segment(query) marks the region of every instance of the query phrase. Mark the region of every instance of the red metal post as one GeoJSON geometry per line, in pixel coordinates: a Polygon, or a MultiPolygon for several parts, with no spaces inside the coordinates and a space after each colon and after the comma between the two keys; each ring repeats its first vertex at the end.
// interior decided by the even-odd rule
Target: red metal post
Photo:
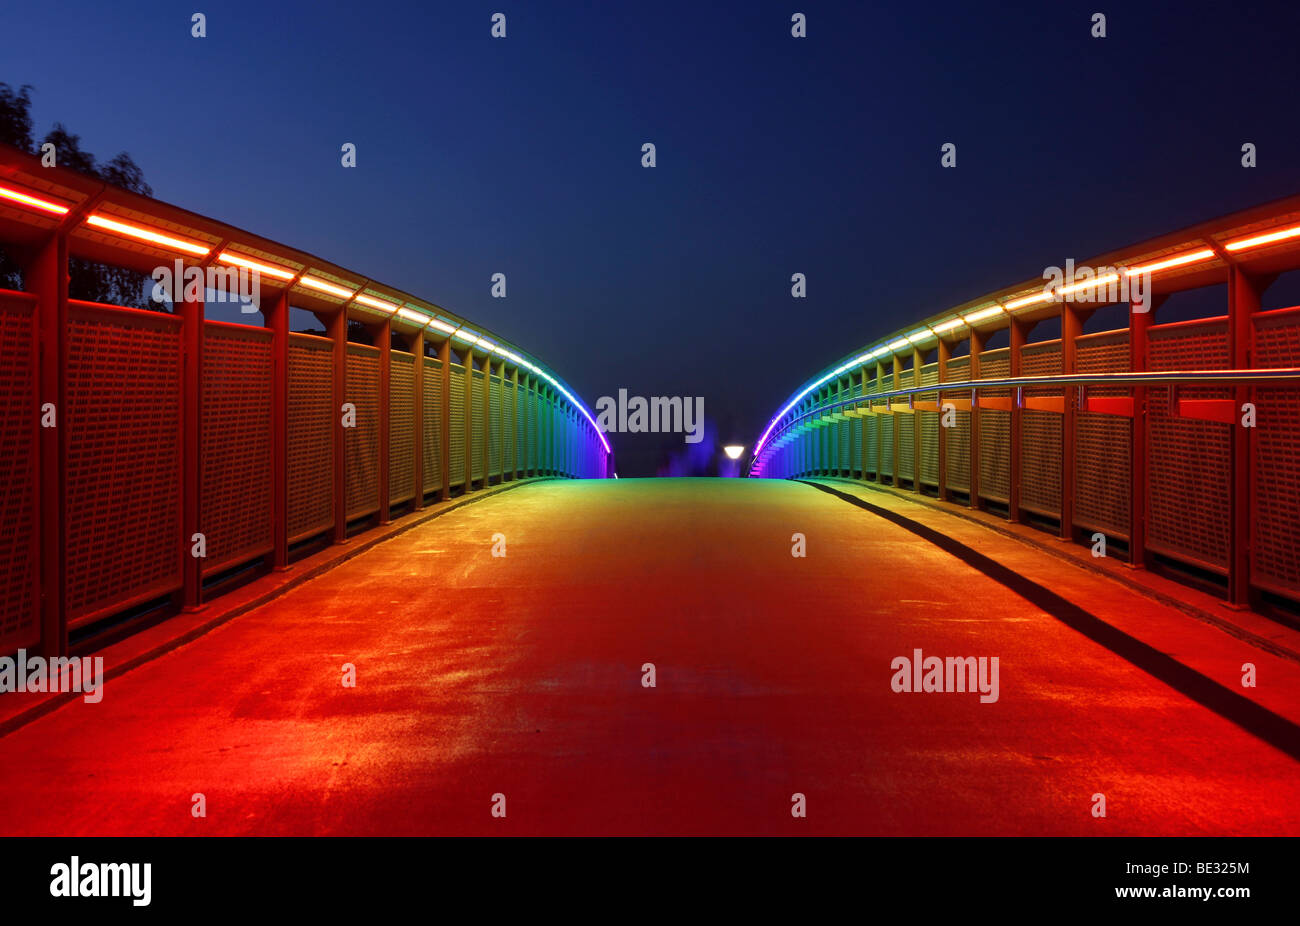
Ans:
{"type": "Polygon", "coordinates": [[[463,359],[466,373],[465,384],[465,393],[463,398],[465,439],[465,476],[464,491],[467,493],[473,490],[473,456],[474,452],[473,431],[473,393],[474,353],[471,347],[466,353],[463,359]]]}
{"type": "Polygon", "coordinates": [[[182,595],[182,610],[193,611],[201,607],[202,560],[192,555],[194,538],[201,528],[201,451],[202,393],[202,355],[204,324],[204,299],[188,300],[182,294],[181,301],[172,304],[182,319],[182,374],[181,431],[182,487],[181,548],[183,584],[182,595]]]}
{"type": "MultiPolygon", "coordinates": [[[[877,440],[876,478],[877,484],[883,484],[884,480],[883,471],[883,429],[881,420],[875,420],[875,424],[877,440]]],[[[876,393],[880,393],[884,388],[885,367],[883,359],[877,361],[876,393]]],[[[883,413],[888,414],[888,409],[883,413]]]]}
{"type": "MultiPolygon", "coordinates": [[[[978,394],[972,390],[972,400],[969,418],[969,473],[968,480],[969,490],[968,507],[977,510],[982,508],[980,497],[980,450],[978,394]]],[[[972,328],[969,339],[970,345],[969,378],[973,381],[980,378],[980,355],[988,339],[988,335],[979,332],[972,328]]]]}
{"type": "Polygon", "coordinates": [[[288,403],[289,373],[288,353],[290,324],[289,292],[287,288],[266,305],[264,312],[265,323],[272,331],[271,443],[272,447],[272,506],[273,568],[277,570],[288,569],[287,523],[288,519],[288,403]]]}
{"type": "Polygon", "coordinates": [[[512,451],[510,463],[510,478],[513,480],[519,477],[519,454],[520,450],[517,424],[520,406],[519,375],[518,367],[512,367],[511,372],[511,387],[514,394],[512,419],[507,425],[513,433],[511,444],[512,451]]]}
{"type": "MultiPolygon", "coordinates": [[[[1061,488],[1058,537],[1067,541],[1073,538],[1073,514],[1076,476],[1075,453],[1078,410],[1076,398],[1077,390],[1067,388],[1063,401],[1061,456],[1061,488]]],[[[1069,375],[1077,372],[1077,338],[1082,334],[1083,317],[1070,303],[1062,303],[1061,328],[1062,375],[1069,375]]]]}
{"type": "MultiPolygon", "coordinates": [[[[46,658],[66,655],[68,650],[65,587],[66,541],[65,518],[68,412],[66,388],[68,269],[66,234],[57,231],[39,249],[23,272],[26,289],[37,296],[35,325],[39,342],[38,401],[43,406],[48,403],[54,405],[56,426],[39,428],[36,457],[39,485],[39,518],[38,522],[41,652],[46,658]]],[[[31,412],[39,419],[42,411],[39,407],[31,412]]]]}
{"type": "Polygon", "coordinates": [[[391,523],[391,509],[390,463],[391,455],[391,321],[386,319],[371,328],[374,339],[378,342],[379,355],[378,424],[378,467],[379,525],[391,523]]]}
{"type": "MultiPolygon", "coordinates": [[[[943,393],[936,394],[940,420],[938,432],[938,498],[943,501],[950,501],[947,472],[947,436],[948,428],[944,427],[943,393]]],[[[939,384],[944,383],[948,377],[947,365],[951,357],[951,344],[940,338],[937,359],[939,384]]]]}
{"type": "MultiPolygon", "coordinates": [[[[899,451],[900,447],[900,419],[891,414],[891,421],[893,425],[891,429],[893,470],[892,483],[894,487],[901,487],[901,463],[899,451]]],[[[902,360],[897,354],[892,354],[893,389],[901,388],[902,360]]],[[[889,405],[895,404],[896,399],[889,399],[889,405]]]]}
{"type": "MultiPolygon", "coordinates": [[[[1008,521],[1018,523],[1021,519],[1020,507],[1023,417],[1020,398],[1024,390],[1012,389],[1012,397],[1009,428],[1008,521]]],[[[1013,378],[1021,374],[1021,354],[1027,339],[1028,327],[1022,322],[1012,319],[1010,326],[1009,374],[1013,378]]]]}
{"type": "Polygon", "coordinates": [[[413,402],[413,467],[415,492],[412,510],[419,511],[425,507],[423,450],[424,438],[424,334],[421,330],[408,340],[408,348],[414,355],[412,404],[413,402]]]}
{"type": "Polygon", "coordinates": [[[451,400],[450,371],[451,354],[450,349],[450,339],[444,339],[438,349],[438,357],[440,362],[441,390],[440,426],[442,453],[440,455],[441,479],[440,501],[445,501],[450,498],[450,404],[451,400]]]}
{"type": "Polygon", "coordinates": [[[346,447],[345,432],[342,426],[342,407],[346,400],[347,316],[344,308],[340,307],[337,311],[324,318],[328,336],[332,339],[333,389],[335,423],[334,428],[334,524],[332,539],[334,543],[345,543],[347,536],[346,492],[346,447]]]}
{"type": "MultiPolygon", "coordinates": [[[[1129,558],[1133,568],[1147,568],[1147,555],[1145,540],[1147,493],[1147,447],[1149,420],[1147,413],[1148,391],[1147,386],[1135,385],[1132,390],[1133,404],[1133,416],[1131,420],[1130,467],[1129,558]]],[[[1129,364],[1131,372],[1145,372],[1148,368],[1148,332],[1159,303],[1148,298],[1147,311],[1138,312],[1130,302],[1129,348],[1130,352],[1129,364]]]]}
{"type": "MultiPolygon", "coordinates": [[[[1254,428],[1242,426],[1243,405],[1253,401],[1253,391],[1248,385],[1234,387],[1234,418],[1230,426],[1230,471],[1231,475],[1228,602],[1234,607],[1249,608],[1251,603],[1251,560],[1252,542],[1251,491],[1252,463],[1254,456],[1254,428]]],[[[1262,292],[1268,283],[1249,276],[1237,266],[1230,266],[1229,287],[1229,353],[1231,366],[1239,370],[1251,368],[1254,324],[1253,316],[1260,310],[1262,292]]]]}
{"type": "MultiPolygon", "coordinates": [[[[914,411],[912,415],[913,439],[913,493],[921,494],[921,472],[923,455],[922,426],[922,417],[920,411],[914,411]]],[[[924,355],[920,348],[914,347],[913,352],[913,386],[921,386],[923,377],[924,355]]]]}

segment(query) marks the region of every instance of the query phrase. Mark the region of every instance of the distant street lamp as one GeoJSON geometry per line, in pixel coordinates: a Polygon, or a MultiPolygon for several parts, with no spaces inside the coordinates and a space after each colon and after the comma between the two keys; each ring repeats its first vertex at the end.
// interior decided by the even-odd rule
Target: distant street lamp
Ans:
{"type": "Polygon", "coordinates": [[[743,445],[725,445],[723,449],[728,458],[732,460],[739,460],[745,448],[743,445]]]}

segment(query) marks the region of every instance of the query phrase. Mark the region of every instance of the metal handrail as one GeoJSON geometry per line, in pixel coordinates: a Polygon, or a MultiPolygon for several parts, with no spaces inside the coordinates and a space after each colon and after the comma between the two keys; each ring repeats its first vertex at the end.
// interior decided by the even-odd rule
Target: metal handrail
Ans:
{"type": "MultiPolygon", "coordinates": [[[[1055,386],[1122,385],[1154,385],[1186,383],[1235,385],[1269,383],[1300,384],[1300,368],[1276,368],[1270,369],[1195,371],[1158,371],[1025,376],[938,383],[903,388],[853,397],[818,406],[792,419],[771,435],[751,461],[751,465],[783,434],[807,418],[848,406],[870,405],[879,400],[955,391],[971,391],[972,407],[978,408],[976,396],[981,389],[1012,388],[1018,389],[1055,386]]],[[[1016,405],[1021,405],[1018,394],[1016,405]]]]}

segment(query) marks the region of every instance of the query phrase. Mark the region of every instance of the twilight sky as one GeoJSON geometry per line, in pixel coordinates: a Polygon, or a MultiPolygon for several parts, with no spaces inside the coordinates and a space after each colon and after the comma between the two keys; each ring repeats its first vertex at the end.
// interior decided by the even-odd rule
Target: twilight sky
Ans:
{"type": "MultiPolygon", "coordinates": [[[[592,407],[600,395],[701,395],[718,440],[751,444],[777,406],[816,369],[876,337],[935,311],[1058,265],[1300,190],[1300,122],[1296,119],[1298,3],[1253,4],[1249,15],[1223,3],[971,3],[543,2],[68,2],[49,0],[6,8],[0,82],[34,85],[37,135],[61,120],[102,160],[129,150],[160,198],[277,239],[433,301],[495,330],[548,362],[592,407]],[[489,297],[491,274],[507,273],[508,298],[489,297]],[[206,13],[208,37],[190,38],[190,13],[206,13]],[[791,299],[790,275],[807,274],[808,298],[791,299]],[[958,167],[940,168],[940,145],[958,145],[958,167]],[[491,13],[507,14],[507,38],[490,38],[491,13]],[[357,169],[339,166],[344,141],[358,145],[357,169]],[[790,15],[807,14],[808,38],[791,38],[790,15]],[[1094,11],[1108,15],[1106,39],[1089,36],[1094,11]],[[1240,166],[1242,143],[1257,145],[1258,167],[1240,166]],[[641,168],[641,144],[657,145],[657,167],[641,168]]],[[[613,435],[621,475],[650,474],[682,437],[613,435]]]]}

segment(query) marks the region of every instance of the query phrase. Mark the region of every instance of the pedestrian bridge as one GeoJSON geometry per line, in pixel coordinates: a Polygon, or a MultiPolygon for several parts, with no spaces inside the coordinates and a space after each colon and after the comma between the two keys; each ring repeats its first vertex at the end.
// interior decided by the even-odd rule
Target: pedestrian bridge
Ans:
{"type": "Polygon", "coordinates": [[[23,269],[22,290],[0,292],[0,511],[0,653],[103,658],[102,699],[32,689],[0,695],[0,830],[6,833],[1052,833],[1300,833],[1300,307],[1275,303],[1300,261],[1300,199],[1267,205],[1096,258],[1091,265],[1150,278],[1144,310],[1076,301],[1031,279],[885,334],[815,373],[783,402],[756,441],[747,479],[615,479],[611,449],[584,402],[540,357],[426,300],[274,241],[0,149],[0,245],[23,269]],[[246,325],[205,318],[204,292],[154,311],[70,299],[68,262],[88,260],[147,273],[164,266],[256,270],[263,298],[246,325]],[[1180,302],[1197,293],[1225,304],[1183,319],[1180,302]],[[296,332],[292,318],[314,318],[324,333],[296,332]]]}

